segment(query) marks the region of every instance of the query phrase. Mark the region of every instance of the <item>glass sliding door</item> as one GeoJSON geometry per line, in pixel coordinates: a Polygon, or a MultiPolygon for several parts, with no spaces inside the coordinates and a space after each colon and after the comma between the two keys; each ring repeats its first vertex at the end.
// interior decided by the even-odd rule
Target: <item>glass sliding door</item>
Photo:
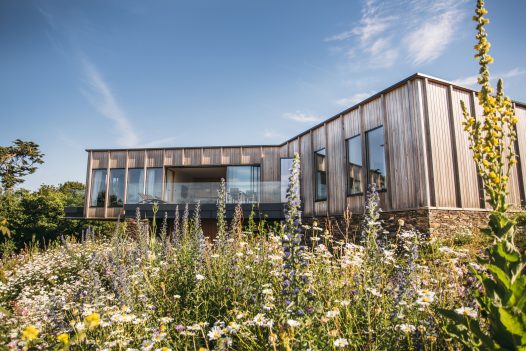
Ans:
{"type": "Polygon", "coordinates": [[[141,200],[140,194],[144,193],[144,168],[128,168],[128,181],[126,199],[126,203],[131,204],[138,204],[141,200]]]}
{"type": "Polygon", "coordinates": [[[109,207],[122,207],[124,203],[125,174],[125,169],[110,169],[109,188],[109,207]]]}
{"type": "Polygon", "coordinates": [[[91,186],[91,190],[90,207],[105,207],[106,187],[106,183],[107,169],[94,169],[92,172],[91,186]]]}
{"type": "Polygon", "coordinates": [[[234,203],[241,202],[259,202],[260,186],[260,165],[254,166],[228,166],[227,169],[226,181],[227,193],[227,201],[234,203]]]}
{"type": "Polygon", "coordinates": [[[162,190],[163,172],[163,168],[147,168],[146,185],[146,195],[151,198],[159,200],[162,200],[162,190]]]}

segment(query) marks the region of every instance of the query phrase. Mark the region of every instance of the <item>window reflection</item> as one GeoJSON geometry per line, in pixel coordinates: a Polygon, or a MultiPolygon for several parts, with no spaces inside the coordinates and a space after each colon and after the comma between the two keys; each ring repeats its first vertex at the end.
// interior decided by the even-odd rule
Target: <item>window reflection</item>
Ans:
{"type": "Polygon", "coordinates": [[[144,168],[128,168],[128,181],[126,199],[126,203],[131,204],[138,204],[141,200],[140,194],[144,193],[144,168]]]}
{"type": "Polygon", "coordinates": [[[110,169],[109,188],[109,207],[119,207],[123,206],[124,200],[124,191],[125,185],[124,187],[125,175],[125,169],[110,169]]]}
{"type": "Polygon", "coordinates": [[[315,201],[327,200],[327,177],[326,156],[326,152],[325,148],[322,149],[315,152],[315,170],[316,174],[315,179],[316,184],[315,201]]]}
{"type": "Polygon", "coordinates": [[[284,203],[287,201],[287,190],[293,162],[293,158],[281,158],[280,169],[281,176],[280,180],[281,194],[281,202],[284,203]]]}
{"type": "Polygon", "coordinates": [[[361,136],[357,135],[347,140],[347,156],[348,160],[347,173],[348,173],[347,180],[347,184],[348,194],[358,194],[363,192],[362,171],[362,153],[361,136]]]}
{"type": "Polygon", "coordinates": [[[92,207],[105,207],[106,187],[106,181],[107,169],[94,169],[92,172],[91,196],[90,205],[92,207]]]}
{"type": "Polygon", "coordinates": [[[158,200],[162,200],[162,189],[163,173],[162,175],[163,169],[161,168],[147,168],[146,185],[146,194],[148,198],[153,198],[158,200]]]}
{"type": "Polygon", "coordinates": [[[376,185],[377,190],[384,190],[387,188],[386,179],[385,152],[384,135],[384,129],[383,126],[370,131],[366,135],[367,149],[368,183],[376,185]]]}
{"type": "Polygon", "coordinates": [[[226,181],[227,193],[227,201],[232,202],[257,202],[259,198],[260,174],[260,165],[255,165],[253,166],[228,166],[227,169],[226,181]]]}

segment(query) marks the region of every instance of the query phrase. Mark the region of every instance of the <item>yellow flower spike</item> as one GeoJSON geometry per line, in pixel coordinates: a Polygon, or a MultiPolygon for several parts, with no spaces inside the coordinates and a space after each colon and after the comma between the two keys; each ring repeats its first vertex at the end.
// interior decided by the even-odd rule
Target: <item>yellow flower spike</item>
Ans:
{"type": "Polygon", "coordinates": [[[40,332],[35,326],[31,325],[28,325],[22,332],[21,339],[25,341],[30,342],[36,339],[40,333],[40,332]]]}
{"type": "Polygon", "coordinates": [[[89,329],[93,329],[97,327],[100,323],[100,315],[97,313],[95,312],[85,317],[84,322],[88,328],[89,329]]]}
{"type": "Polygon", "coordinates": [[[495,172],[491,171],[489,174],[489,176],[491,179],[495,179],[497,176],[495,172]]]}
{"type": "Polygon", "coordinates": [[[63,344],[65,345],[69,344],[69,340],[70,338],[68,333],[62,333],[57,336],[57,340],[63,344]]]}
{"type": "Polygon", "coordinates": [[[518,123],[518,118],[515,116],[514,115],[511,119],[510,123],[511,121],[511,125],[512,124],[514,125],[518,123]]]}

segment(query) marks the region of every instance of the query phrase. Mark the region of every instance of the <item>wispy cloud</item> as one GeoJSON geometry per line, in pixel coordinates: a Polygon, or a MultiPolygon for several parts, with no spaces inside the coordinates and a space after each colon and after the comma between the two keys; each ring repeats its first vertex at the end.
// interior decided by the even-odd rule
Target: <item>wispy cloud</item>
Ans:
{"type": "Polygon", "coordinates": [[[137,145],[139,141],[139,137],[135,132],[128,117],[117,101],[111,89],[97,68],[84,54],[80,59],[86,80],[86,85],[87,89],[83,89],[83,93],[95,109],[102,115],[113,122],[115,131],[118,136],[116,141],[120,146],[127,147],[132,147],[137,145]]]}
{"type": "Polygon", "coordinates": [[[266,129],[263,134],[263,137],[267,139],[278,140],[278,139],[281,140],[286,138],[281,134],[273,130],[270,130],[266,129]]]}
{"type": "MultiPolygon", "coordinates": [[[[518,68],[515,68],[511,70],[503,73],[492,74],[491,80],[495,81],[500,78],[504,79],[505,78],[512,78],[526,74],[526,70],[518,68]]],[[[470,76],[453,80],[452,83],[463,86],[467,86],[470,87],[476,85],[478,82],[478,75],[473,75],[475,76],[470,76]]]]}
{"type": "Polygon", "coordinates": [[[175,142],[177,139],[177,137],[165,137],[167,138],[163,138],[151,141],[143,144],[144,147],[151,148],[165,146],[173,146],[175,142]]]}
{"type": "Polygon", "coordinates": [[[300,111],[295,111],[297,112],[287,113],[283,114],[283,117],[291,120],[299,122],[306,123],[318,122],[322,120],[323,119],[319,116],[302,112],[300,111]]]}
{"type": "Polygon", "coordinates": [[[339,99],[333,102],[337,105],[344,107],[350,107],[368,98],[374,94],[371,93],[357,93],[353,95],[348,97],[339,99]]]}
{"type": "Polygon", "coordinates": [[[433,61],[442,55],[453,39],[458,25],[463,17],[459,9],[453,5],[445,10],[435,10],[435,13],[430,13],[430,18],[425,22],[421,24],[413,31],[406,36],[404,40],[407,47],[408,53],[411,60],[414,64],[419,65],[433,61]]]}
{"type": "Polygon", "coordinates": [[[439,0],[431,2],[427,0],[404,0],[396,2],[385,0],[363,0],[360,20],[349,29],[323,39],[327,42],[338,42],[340,46],[340,51],[347,46],[348,60],[352,62],[354,68],[366,69],[388,68],[399,62],[401,57],[406,57],[412,64],[421,65],[434,61],[444,53],[449,45],[455,38],[455,34],[464,16],[464,5],[467,0],[439,0]],[[358,47],[360,55],[355,55],[358,47]]]}

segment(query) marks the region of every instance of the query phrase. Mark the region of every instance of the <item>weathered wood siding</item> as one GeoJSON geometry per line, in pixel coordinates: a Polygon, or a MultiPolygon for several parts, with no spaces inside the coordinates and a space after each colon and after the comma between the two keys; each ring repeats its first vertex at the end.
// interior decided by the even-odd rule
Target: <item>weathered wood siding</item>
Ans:
{"type": "MultiPolygon", "coordinates": [[[[360,135],[362,142],[362,178],[365,184],[367,177],[366,148],[366,133],[380,126],[384,127],[387,191],[380,193],[381,206],[385,211],[435,207],[474,209],[488,207],[483,200],[484,195],[469,148],[469,141],[462,125],[463,118],[460,101],[464,102],[472,114],[481,120],[482,113],[474,92],[431,77],[416,75],[410,79],[403,81],[280,145],[270,146],[202,147],[158,149],[89,151],[86,183],[88,196],[91,190],[91,177],[93,169],[129,168],[184,166],[261,165],[261,181],[280,183],[280,158],[290,158],[298,151],[301,159],[301,196],[303,204],[303,212],[306,217],[333,215],[341,215],[347,207],[354,213],[363,213],[367,185],[363,184],[364,193],[348,195],[347,182],[347,139],[360,135]],[[315,201],[315,184],[314,151],[326,148],[327,178],[327,201],[315,201]]],[[[520,104],[515,108],[518,117],[516,150],[520,158],[518,166],[513,169],[510,179],[510,193],[507,199],[517,206],[525,200],[524,190],[526,177],[526,106],[520,104]]],[[[120,208],[91,208],[86,196],[85,216],[93,218],[115,217],[122,213],[120,208]]],[[[262,195],[262,202],[270,200],[271,196],[262,195]]]]}
{"type": "Polygon", "coordinates": [[[428,81],[426,85],[428,115],[430,130],[430,135],[429,135],[432,152],[432,161],[434,188],[436,207],[456,207],[456,191],[455,187],[454,154],[453,140],[451,135],[448,90],[448,86],[438,83],[428,81]]]}

